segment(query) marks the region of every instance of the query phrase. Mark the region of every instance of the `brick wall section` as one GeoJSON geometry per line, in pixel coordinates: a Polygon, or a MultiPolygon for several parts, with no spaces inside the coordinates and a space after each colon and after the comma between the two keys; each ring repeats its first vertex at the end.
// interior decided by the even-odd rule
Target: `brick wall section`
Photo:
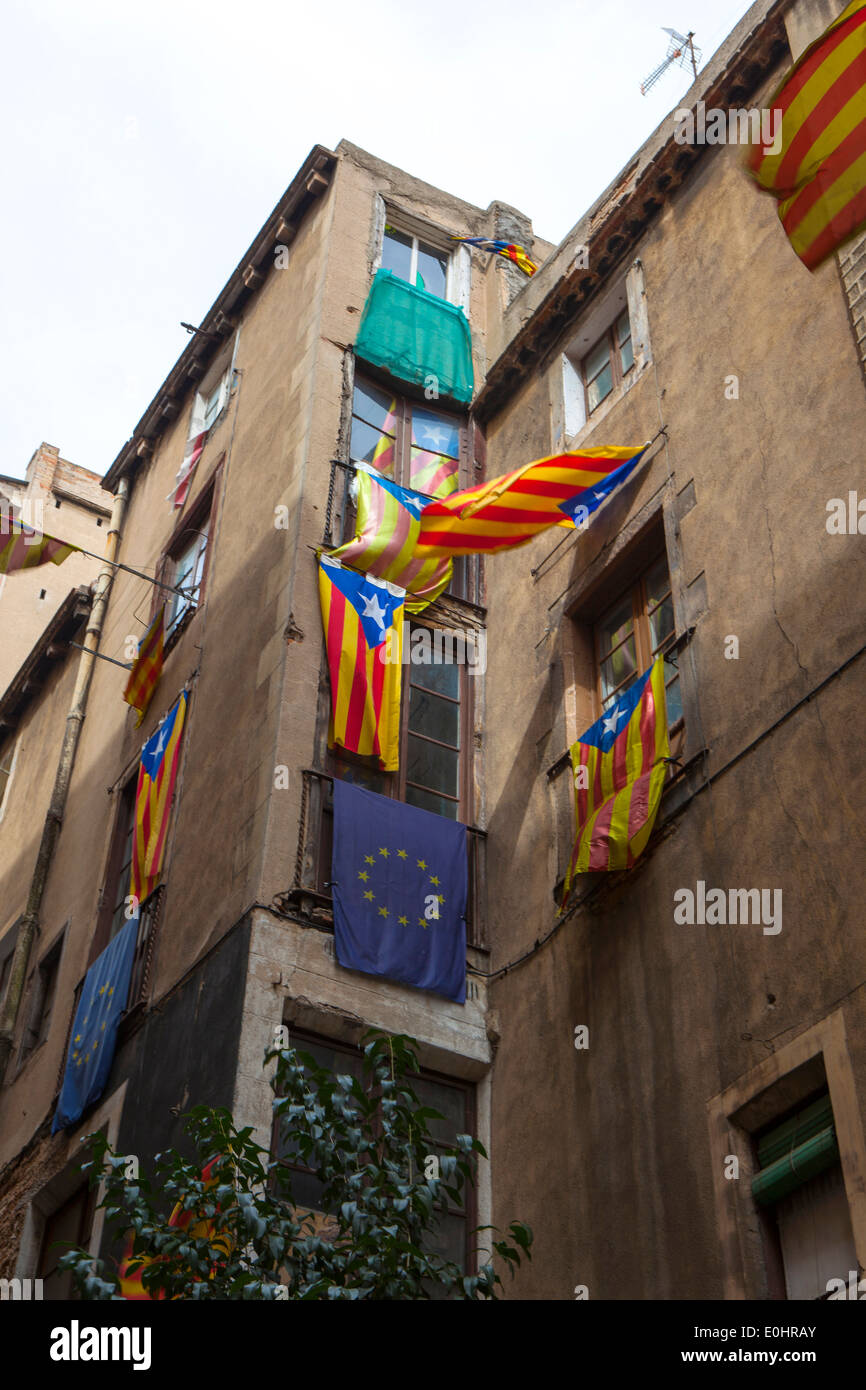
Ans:
{"type": "Polygon", "coordinates": [[[866,377],[866,232],[849,243],[839,254],[840,271],[847,300],[851,321],[861,365],[866,377]]]}

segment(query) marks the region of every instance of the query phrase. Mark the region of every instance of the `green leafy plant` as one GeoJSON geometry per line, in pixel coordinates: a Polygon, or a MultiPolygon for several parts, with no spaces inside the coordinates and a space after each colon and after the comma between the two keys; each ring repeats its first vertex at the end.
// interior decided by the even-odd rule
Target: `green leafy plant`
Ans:
{"type": "MultiPolygon", "coordinates": [[[[104,1179],[103,1206],[113,1238],[127,1241],[126,1279],[136,1275],[150,1298],[286,1299],[494,1299],[502,1282],[492,1260],[497,1256],[513,1275],[523,1256],[531,1258],[532,1232],[516,1221],[478,1257],[478,1273],[467,1274],[431,1249],[431,1239],[449,1203],[462,1206],[479,1157],[487,1159],[482,1144],[466,1134],[449,1151],[435,1145],[427,1122],[442,1118],[437,1111],[420,1105],[410,1083],[419,1066],[412,1039],[371,1030],[364,1036],[362,1079],[328,1071],[305,1051],[268,1049],[264,1062],[276,1060],[273,1107],[296,1159],[312,1170],[322,1185],[322,1215],[299,1209],[292,1196],[291,1171],[254,1141],[250,1127],[237,1129],[229,1110],[197,1107],[185,1118],[195,1157],[186,1160],[175,1149],[156,1156],[153,1179],[127,1180],[125,1157],[114,1153],[102,1132],[88,1136],[92,1158],[82,1166],[93,1186],[104,1179]]],[[[119,1276],[79,1247],[61,1257],[83,1298],[109,1300],[123,1297],[119,1276]]]]}

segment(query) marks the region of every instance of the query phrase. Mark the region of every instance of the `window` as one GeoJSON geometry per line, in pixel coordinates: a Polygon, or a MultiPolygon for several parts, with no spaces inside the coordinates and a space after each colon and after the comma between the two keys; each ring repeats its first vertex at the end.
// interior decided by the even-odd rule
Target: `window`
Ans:
{"type": "Polygon", "coordinates": [[[105,897],[108,907],[108,918],[107,933],[100,949],[104,948],[118,933],[126,923],[126,900],[130,891],[134,821],[135,792],[137,781],[137,776],[130,779],[122,791],[115,828],[114,842],[110,852],[105,897]]]}
{"type": "MultiPolygon", "coordinates": [[[[625,691],[634,679],[648,668],[659,654],[670,649],[676,640],[672,595],[666,557],[661,554],[600,618],[595,627],[596,661],[598,676],[597,691],[601,714],[625,691]]],[[[665,660],[665,684],[668,725],[674,757],[682,746],[684,723],[678,670],[672,662],[665,660]]]]}
{"type": "MultiPolygon", "coordinates": [[[[185,591],[181,593],[166,595],[165,630],[166,646],[179,631],[202,601],[207,577],[212,510],[216,487],[212,482],[196,502],[187,518],[182,520],[163,557],[160,576],[162,583],[185,591]]],[[[161,595],[155,602],[163,601],[161,595]]]]}
{"type": "Polygon", "coordinates": [[[18,933],[18,922],[6,933],[0,942],[0,1006],[2,1003],[11,970],[18,933]]]}
{"type": "Polygon", "coordinates": [[[37,1277],[43,1279],[43,1299],[55,1301],[75,1299],[77,1295],[71,1271],[63,1272],[58,1267],[61,1256],[74,1246],[86,1247],[90,1239],[98,1189],[91,1189],[85,1182],[51,1215],[46,1218],[41,1243],[37,1277]]]}
{"type": "Polygon", "coordinates": [[[227,366],[208,373],[201,387],[196,394],[190,426],[190,437],[194,437],[212,427],[222,413],[229,399],[231,379],[231,367],[227,366]]]}
{"type": "MultiPolygon", "coordinates": [[[[427,810],[471,825],[472,817],[471,781],[469,760],[471,717],[471,680],[464,665],[446,662],[423,664],[410,662],[405,665],[401,705],[401,735],[398,772],[381,772],[374,758],[366,759],[337,747],[329,752],[333,775],[427,810]]],[[[415,633],[431,631],[420,624],[411,624],[409,643],[415,633]]],[[[324,863],[331,861],[329,848],[324,863]]]]}
{"type": "Polygon", "coordinates": [[[61,934],[42,959],[31,976],[31,996],[26,1025],[22,1040],[19,1064],[20,1066],[47,1037],[56,991],[65,932],[61,934]]]}
{"type": "Polygon", "coordinates": [[[382,255],[382,267],[415,286],[441,298],[447,298],[450,253],[408,232],[402,231],[386,222],[383,238],[382,255]]]}
{"type": "Polygon", "coordinates": [[[807,1104],[801,1104],[781,1122],[776,1121],[755,1136],[755,1149],[759,1170],[752,1181],[752,1196],[769,1219],[784,1279],[785,1294],[788,1299],[815,1299],[827,1297],[829,1280],[847,1281],[848,1272],[858,1266],[829,1092],[825,1091],[807,1104]]]}
{"type": "Polygon", "coordinates": [[[585,356],[582,363],[582,374],[586,397],[587,414],[591,414],[614,389],[619,386],[634,363],[631,329],[627,306],[585,356]]]}
{"type": "Polygon", "coordinates": [[[446,497],[461,486],[460,473],[461,446],[465,430],[464,422],[457,416],[405,398],[393,396],[369,382],[357,381],[354,390],[350,455],[352,462],[365,462],[398,484],[433,497],[446,497]]]}
{"type": "Polygon", "coordinates": [[[408,705],[404,743],[405,783],[402,799],[410,804],[458,820],[461,800],[461,668],[455,664],[410,665],[408,669],[408,705]]]}
{"type": "Polygon", "coordinates": [[[188,612],[195,609],[199,602],[209,535],[209,518],[204,521],[201,529],[186,535],[183,545],[178,554],[172,558],[169,581],[173,587],[186,591],[170,595],[166,612],[166,636],[170,635],[188,612]]]}
{"type": "MultiPolygon", "coordinates": [[[[434,1152],[441,1153],[455,1145],[457,1133],[474,1133],[474,1089],[471,1085],[421,1070],[420,1076],[409,1078],[420,1106],[428,1106],[440,1112],[442,1120],[429,1120],[434,1152]]],[[[474,1188],[464,1188],[465,1208],[449,1203],[449,1211],[441,1218],[437,1229],[430,1233],[429,1249],[458,1264],[465,1272],[471,1268],[474,1255],[470,1242],[474,1219],[474,1188]]],[[[322,1183],[299,1158],[286,1121],[275,1124],[274,1145],[277,1160],[292,1171],[292,1191],[297,1205],[321,1212],[322,1183]]],[[[311,1054],[318,1063],[332,1071],[351,1074],[363,1084],[370,1079],[363,1074],[361,1054],[358,1049],[326,1040],[292,1033],[292,1045],[311,1054]]]]}
{"type": "Polygon", "coordinates": [[[0,749],[0,816],[1,818],[5,809],[7,793],[11,782],[15,752],[15,743],[11,741],[0,749]]]}

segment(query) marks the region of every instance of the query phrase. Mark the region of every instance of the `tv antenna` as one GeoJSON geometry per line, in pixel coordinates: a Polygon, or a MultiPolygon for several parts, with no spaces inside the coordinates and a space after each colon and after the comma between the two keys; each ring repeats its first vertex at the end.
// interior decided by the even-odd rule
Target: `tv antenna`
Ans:
{"type": "Polygon", "coordinates": [[[645,96],[672,63],[677,62],[684,69],[690,61],[693,71],[693,76],[697,78],[697,63],[701,56],[701,50],[695,47],[693,42],[694,34],[691,30],[685,37],[673,29],[662,26],[664,31],[670,36],[668,51],[665,60],[642,82],[640,90],[645,96]]]}

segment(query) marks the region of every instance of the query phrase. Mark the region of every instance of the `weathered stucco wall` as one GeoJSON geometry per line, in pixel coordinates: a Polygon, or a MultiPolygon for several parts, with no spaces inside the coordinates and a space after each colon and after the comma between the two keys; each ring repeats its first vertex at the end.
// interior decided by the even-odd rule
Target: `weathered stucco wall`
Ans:
{"type": "MultiPolygon", "coordinates": [[[[725,766],[862,647],[866,553],[859,535],[828,535],[827,504],[861,483],[866,396],[836,261],[811,276],[795,259],[771,206],[748,186],[733,148],[710,149],[637,248],[645,273],[653,365],[589,436],[592,443],[634,443],[667,426],[669,447],[533,580],[528,571],[554,548],[550,540],[488,563],[489,642],[487,755],[493,969],[524,953],[555,926],[553,883],[564,867],[565,848],[546,771],[597,714],[568,629],[584,571],[631,526],[664,507],[679,631],[696,621],[696,634],[678,663],[690,700],[687,757],[709,745],[709,770],[719,778],[664,825],[635,871],[603,886],[536,955],[490,988],[501,1038],[493,1074],[494,1221],[525,1218],[536,1231],[535,1257],[514,1286],[519,1297],[572,1298],[576,1284],[588,1285],[590,1298],[721,1297],[724,1276],[706,1112],[716,1093],[843,1001],[861,1110],[866,1109],[864,947],[856,907],[862,896],[863,753],[856,736],[862,702],[863,665],[857,661],[728,771],[725,766]],[[760,926],[677,926],[673,893],[701,879],[709,886],[780,889],[783,895],[783,929],[766,936],[760,926]],[[573,1033],[579,1023],[590,1026],[589,1049],[575,1050],[573,1033]],[[739,660],[725,660],[725,637],[739,636],[739,660]],[[739,377],[739,399],[724,398],[729,375],[739,377]]],[[[501,473],[551,446],[526,424],[559,389],[559,355],[488,429],[488,472],[501,473]]],[[[751,1258],[749,1286],[767,1296],[763,1272],[751,1258]]],[[[662,821],[675,809],[673,790],[662,805],[662,821]]]]}

